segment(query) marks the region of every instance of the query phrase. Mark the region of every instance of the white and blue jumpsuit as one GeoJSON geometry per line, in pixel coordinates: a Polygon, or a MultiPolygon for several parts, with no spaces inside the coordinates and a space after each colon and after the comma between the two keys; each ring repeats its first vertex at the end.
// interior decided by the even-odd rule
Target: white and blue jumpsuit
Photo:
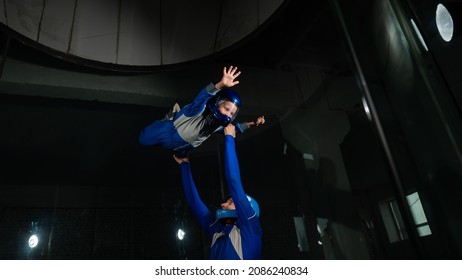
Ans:
{"type": "MultiPolygon", "coordinates": [[[[186,157],[188,152],[192,149],[200,145],[216,131],[221,131],[223,128],[214,118],[206,108],[207,102],[210,98],[214,97],[219,90],[211,83],[201,90],[192,103],[185,106],[178,112],[174,116],[173,120],[165,119],[155,121],[143,129],[140,133],[139,138],[139,142],[144,145],[160,145],[164,148],[173,151],[176,156],[181,157],[186,157]]],[[[241,133],[248,128],[246,123],[234,123],[237,132],[241,133]]]]}
{"type": "Polygon", "coordinates": [[[234,137],[225,134],[225,173],[230,193],[235,205],[237,217],[235,222],[230,224],[226,224],[216,219],[200,198],[192,177],[189,162],[181,162],[182,178],[185,195],[188,203],[192,209],[194,214],[205,231],[207,231],[212,241],[210,255],[210,259],[217,260],[254,260],[261,259],[262,231],[259,219],[251,205],[244,191],[241,181],[239,167],[235,149],[234,137]]]}

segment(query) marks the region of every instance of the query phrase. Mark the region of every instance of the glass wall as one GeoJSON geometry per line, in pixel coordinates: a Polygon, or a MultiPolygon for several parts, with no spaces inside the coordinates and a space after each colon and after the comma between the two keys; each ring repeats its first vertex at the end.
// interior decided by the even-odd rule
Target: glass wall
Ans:
{"type": "Polygon", "coordinates": [[[456,47],[461,40],[455,37],[453,42],[446,42],[437,32],[436,16],[439,4],[435,1],[391,1],[331,1],[349,49],[351,60],[355,66],[355,74],[362,92],[364,109],[369,112],[368,117],[387,162],[386,168],[393,180],[366,192],[357,192],[358,196],[364,197],[370,203],[376,200],[371,207],[380,209],[379,219],[390,241],[381,248],[390,256],[399,257],[400,251],[417,258],[459,258],[462,254],[461,225],[461,207],[459,201],[462,197],[462,158],[460,153],[462,144],[460,104],[460,83],[454,76],[461,71],[456,61],[462,49],[456,47]],[[418,219],[415,212],[416,203],[423,205],[418,219]]]}

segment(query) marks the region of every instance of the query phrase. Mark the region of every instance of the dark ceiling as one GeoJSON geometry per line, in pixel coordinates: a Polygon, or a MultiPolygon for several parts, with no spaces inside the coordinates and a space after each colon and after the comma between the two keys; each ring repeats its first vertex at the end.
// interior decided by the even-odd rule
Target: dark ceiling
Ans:
{"type": "Polygon", "coordinates": [[[59,52],[35,42],[2,25],[1,42],[4,50],[7,43],[7,37],[11,36],[7,53],[8,57],[29,62],[52,67],[92,73],[106,73],[126,75],[140,73],[163,71],[189,67],[197,63],[212,61],[224,64],[242,65],[273,69],[289,69],[293,67],[304,67],[320,69],[328,72],[341,73],[349,70],[345,57],[343,46],[336,23],[331,13],[328,1],[312,1],[286,0],[274,14],[256,30],[238,42],[223,50],[199,59],[176,64],[160,66],[147,66],[143,67],[119,65],[94,61],[77,57],[59,52]]]}

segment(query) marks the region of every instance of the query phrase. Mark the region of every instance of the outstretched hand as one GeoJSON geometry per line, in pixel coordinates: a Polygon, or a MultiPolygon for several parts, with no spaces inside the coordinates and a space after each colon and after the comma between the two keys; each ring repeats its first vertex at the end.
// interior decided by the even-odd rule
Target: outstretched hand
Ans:
{"type": "Polygon", "coordinates": [[[184,162],[189,162],[189,158],[188,157],[180,158],[175,155],[173,155],[174,160],[179,164],[183,163],[184,162]]]}
{"type": "Polygon", "coordinates": [[[256,121],[247,122],[247,125],[250,127],[259,126],[264,124],[265,123],[265,119],[264,116],[259,116],[261,117],[258,117],[256,121]]]}
{"type": "Polygon", "coordinates": [[[259,116],[255,122],[254,121],[255,126],[263,125],[265,123],[265,119],[264,116],[260,116],[260,118],[259,116]]]}
{"type": "Polygon", "coordinates": [[[237,67],[230,66],[228,70],[226,67],[224,67],[223,72],[223,76],[220,82],[215,85],[215,86],[217,89],[221,89],[225,87],[231,87],[235,85],[239,84],[239,81],[235,80],[241,73],[241,71],[237,71],[237,67]]]}

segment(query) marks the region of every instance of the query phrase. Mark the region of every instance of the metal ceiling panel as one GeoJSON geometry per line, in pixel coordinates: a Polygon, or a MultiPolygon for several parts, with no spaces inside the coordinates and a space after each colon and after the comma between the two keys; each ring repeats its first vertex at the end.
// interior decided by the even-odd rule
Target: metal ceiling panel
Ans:
{"type": "Polygon", "coordinates": [[[61,52],[67,52],[69,48],[70,38],[72,30],[74,11],[76,0],[47,0],[45,4],[38,38],[38,42],[61,52]]]}
{"type": "Polygon", "coordinates": [[[121,7],[120,27],[119,34],[118,51],[117,64],[128,65],[138,65],[142,66],[153,65],[158,65],[162,64],[161,53],[161,29],[160,0],[144,1],[146,0],[123,0],[121,7]]]}
{"type": "Polygon", "coordinates": [[[0,22],[6,24],[7,24],[5,13],[5,2],[4,0],[0,0],[0,22]]]}
{"type": "Polygon", "coordinates": [[[234,44],[247,36],[257,29],[264,22],[279,8],[284,1],[282,0],[224,0],[223,5],[223,12],[217,35],[217,42],[215,51],[221,50],[234,44]]]}
{"type": "Polygon", "coordinates": [[[168,1],[156,0],[27,0],[0,0],[0,21],[16,32],[12,35],[20,34],[38,43],[36,47],[44,46],[71,56],[66,58],[77,57],[100,63],[131,66],[151,66],[183,63],[203,58],[229,47],[253,32],[280,6],[283,0],[219,0],[172,0],[168,1]]]}
{"type": "Polygon", "coordinates": [[[222,16],[217,35],[217,50],[220,50],[229,46],[235,43],[246,36],[259,27],[259,0],[224,0],[223,5],[222,16]]]}
{"type": "Polygon", "coordinates": [[[220,16],[221,2],[213,0],[199,0],[195,1],[183,0],[176,0],[172,1],[162,1],[162,48],[163,64],[172,64],[197,59],[212,54],[214,51],[215,40],[220,16]]]}
{"type": "Polygon", "coordinates": [[[261,24],[267,20],[282,4],[285,0],[259,0],[259,24],[261,24]]]}
{"type": "Polygon", "coordinates": [[[103,62],[116,63],[119,20],[119,0],[78,0],[76,7],[73,32],[72,35],[70,53],[89,59],[103,62]]]}
{"type": "Polygon", "coordinates": [[[38,36],[39,25],[42,13],[44,3],[43,0],[26,0],[22,1],[16,0],[7,0],[5,3],[5,16],[8,22],[8,26],[25,36],[33,40],[37,40],[38,36]]]}

